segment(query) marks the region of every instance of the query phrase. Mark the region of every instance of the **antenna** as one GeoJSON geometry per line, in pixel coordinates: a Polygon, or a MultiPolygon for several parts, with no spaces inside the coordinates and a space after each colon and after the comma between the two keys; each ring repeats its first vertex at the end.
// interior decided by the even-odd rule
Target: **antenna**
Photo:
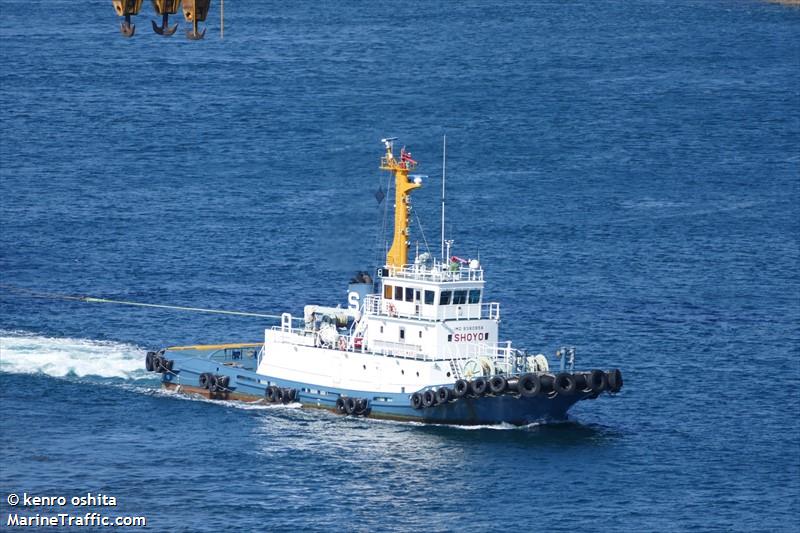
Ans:
{"type": "Polygon", "coordinates": [[[446,133],[443,136],[443,148],[442,171],[442,183],[441,206],[441,259],[444,263],[445,257],[445,192],[446,170],[446,133]]]}

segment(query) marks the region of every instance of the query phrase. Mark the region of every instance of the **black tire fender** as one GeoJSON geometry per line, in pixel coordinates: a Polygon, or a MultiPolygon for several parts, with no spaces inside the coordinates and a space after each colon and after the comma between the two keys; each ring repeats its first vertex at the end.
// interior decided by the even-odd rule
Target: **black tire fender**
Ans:
{"type": "Polygon", "coordinates": [[[345,397],[340,396],[336,401],[336,407],[335,405],[336,412],[340,414],[344,414],[346,413],[345,404],[345,397]]]}
{"type": "Polygon", "coordinates": [[[520,376],[517,385],[518,392],[521,396],[530,397],[536,397],[542,390],[542,383],[540,378],[537,374],[527,373],[520,376]]]}
{"type": "Polygon", "coordinates": [[[547,394],[554,391],[555,376],[551,374],[538,374],[541,386],[541,392],[547,394]]]}
{"type": "Polygon", "coordinates": [[[368,411],[369,407],[369,403],[367,399],[361,398],[356,401],[356,405],[354,413],[359,416],[366,415],[368,411]]]}
{"type": "Polygon", "coordinates": [[[443,386],[436,390],[436,399],[437,403],[442,404],[448,403],[453,397],[453,392],[449,387],[443,386]]]}
{"type": "Polygon", "coordinates": [[[151,373],[154,369],[153,362],[153,357],[155,356],[155,352],[149,351],[151,352],[147,352],[145,360],[145,364],[146,370],[151,373]]]}
{"type": "Polygon", "coordinates": [[[429,408],[435,405],[436,401],[436,393],[432,390],[429,389],[423,392],[423,405],[425,408],[429,408]]]}
{"type": "Polygon", "coordinates": [[[561,372],[555,377],[554,390],[561,395],[568,395],[573,394],[576,390],[576,382],[575,378],[572,374],[565,372],[561,372]]]}
{"type": "Polygon", "coordinates": [[[347,397],[344,402],[344,404],[345,410],[348,415],[352,415],[355,413],[356,407],[356,399],[352,397],[347,397]]]}
{"type": "Polygon", "coordinates": [[[278,394],[278,387],[273,385],[266,388],[265,397],[268,402],[273,403],[277,402],[278,394]]]}
{"type": "Polygon", "coordinates": [[[574,373],[574,377],[576,381],[576,389],[580,391],[591,391],[590,382],[590,375],[587,373],[574,373]]]}
{"type": "Polygon", "coordinates": [[[469,382],[463,379],[459,379],[455,382],[453,392],[455,397],[458,399],[464,398],[468,394],[469,390],[469,382]]]}
{"type": "Polygon", "coordinates": [[[595,369],[590,371],[590,373],[586,375],[588,389],[589,388],[593,393],[598,394],[602,392],[608,388],[608,378],[604,372],[600,370],[595,369]]]}
{"type": "Polygon", "coordinates": [[[478,377],[470,382],[470,391],[473,396],[478,397],[482,396],[487,392],[488,386],[488,380],[483,377],[478,377]]]}
{"type": "Polygon", "coordinates": [[[217,392],[218,388],[218,377],[212,374],[208,375],[207,387],[210,392],[213,393],[217,392]]]}
{"type": "Polygon", "coordinates": [[[410,402],[413,409],[417,410],[422,408],[422,395],[418,392],[416,392],[411,395],[410,402]]]}
{"type": "Polygon", "coordinates": [[[621,371],[618,369],[614,369],[607,372],[608,390],[613,393],[619,392],[623,385],[623,379],[621,371]]]}
{"type": "Polygon", "coordinates": [[[489,389],[492,394],[499,395],[503,394],[507,389],[508,383],[507,379],[503,376],[498,375],[493,377],[489,380],[489,389]]]}

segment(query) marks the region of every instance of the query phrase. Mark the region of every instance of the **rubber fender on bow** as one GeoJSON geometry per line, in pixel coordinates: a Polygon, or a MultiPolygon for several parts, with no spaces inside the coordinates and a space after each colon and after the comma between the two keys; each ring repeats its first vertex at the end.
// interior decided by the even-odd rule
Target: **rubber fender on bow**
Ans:
{"type": "Polygon", "coordinates": [[[565,395],[573,394],[576,390],[576,382],[575,378],[572,374],[565,372],[561,372],[555,377],[554,389],[558,394],[565,395]]]}
{"type": "Polygon", "coordinates": [[[346,414],[346,409],[345,405],[346,397],[344,397],[340,396],[336,401],[335,409],[337,413],[342,414],[346,414]]]}
{"type": "Polygon", "coordinates": [[[575,379],[576,383],[576,390],[583,391],[587,391],[587,392],[591,390],[589,386],[589,373],[574,373],[573,375],[575,379]]]}
{"type": "Polygon", "coordinates": [[[172,372],[174,365],[174,361],[168,359],[162,358],[162,368],[167,372],[172,372]]]}
{"type": "Polygon", "coordinates": [[[416,392],[411,395],[410,402],[413,409],[421,409],[423,405],[422,399],[422,395],[418,392],[416,392]]]}
{"type": "Polygon", "coordinates": [[[555,376],[551,374],[538,374],[541,386],[541,393],[548,394],[554,391],[555,376]]]}
{"type": "Polygon", "coordinates": [[[443,386],[436,390],[436,399],[437,403],[441,404],[448,403],[453,397],[453,392],[449,387],[443,386]]]}
{"type": "Polygon", "coordinates": [[[230,377],[228,376],[217,376],[217,386],[219,390],[227,391],[229,387],[230,381],[230,377]]]}
{"type": "Polygon", "coordinates": [[[152,362],[153,370],[154,371],[158,373],[163,373],[164,370],[162,366],[163,360],[162,356],[157,355],[152,358],[152,362]]]}
{"type": "Polygon", "coordinates": [[[607,372],[608,390],[613,393],[619,392],[623,385],[623,379],[621,371],[618,369],[614,369],[607,372]]]}
{"type": "Polygon", "coordinates": [[[356,399],[352,397],[347,397],[344,401],[345,412],[349,415],[354,415],[356,408],[356,399]]]}
{"type": "Polygon", "coordinates": [[[208,390],[212,393],[214,393],[218,391],[218,379],[217,375],[209,374],[208,378],[207,385],[208,390]]]}
{"type": "Polygon", "coordinates": [[[358,416],[365,416],[368,412],[369,408],[369,404],[368,400],[364,398],[361,398],[356,401],[356,404],[354,414],[358,416]]]}
{"type": "Polygon", "coordinates": [[[542,383],[539,375],[530,373],[526,373],[519,377],[517,388],[520,395],[527,397],[536,397],[542,390],[542,383]]]}
{"type": "Polygon", "coordinates": [[[485,394],[488,388],[488,382],[486,378],[482,377],[478,377],[470,382],[470,392],[474,397],[479,397],[485,394]]]}
{"type": "Polygon", "coordinates": [[[156,354],[156,353],[152,351],[148,351],[146,355],[145,362],[146,371],[151,372],[154,370],[153,363],[153,359],[156,354]]]}
{"type": "Polygon", "coordinates": [[[464,398],[468,394],[469,390],[469,382],[463,379],[459,379],[455,382],[453,391],[454,395],[457,399],[464,398]]]}
{"type": "Polygon", "coordinates": [[[518,378],[513,376],[507,379],[507,391],[513,393],[518,392],[518,378]]]}
{"type": "Polygon", "coordinates": [[[208,387],[208,380],[209,374],[207,373],[201,373],[199,376],[199,384],[201,388],[207,389],[208,387]]]}
{"type": "Polygon", "coordinates": [[[275,402],[278,403],[287,403],[285,397],[285,391],[286,389],[276,387],[276,397],[275,402]]]}
{"type": "Polygon", "coordinates": [[[498,375],[493,377],[489,380],[489,389],[493,395],[499,395],[503,394],[506,390],[508,385],[507,379],[503,376],[498,375]]]}
{"type": "Polygon", "coordinates": [[[593,369],[586,376],[587,382],[587,386],[593,393],[598,394],[602,392],[608,388],[608,379],[605,373],[601,370],[593,369]]]}
{"type": "Polygon", "coordinates": [[[428,408],[434,406],[436,402],[436,393],[432,390],[429,389],[424,392],[422,396],[423,402],[423,407],[428,408]]]}

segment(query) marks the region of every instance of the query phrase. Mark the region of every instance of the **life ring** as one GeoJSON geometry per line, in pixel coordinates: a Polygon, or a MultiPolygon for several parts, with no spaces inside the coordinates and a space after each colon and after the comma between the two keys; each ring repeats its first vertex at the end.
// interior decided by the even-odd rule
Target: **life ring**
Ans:
{"type": "Polygon", "coordinates": [[[338,344],[339,350],[344,351],[348,350],[347,349],[347,341],[345,337],[344,336],[340,336],[338,340],[338,344]]]}

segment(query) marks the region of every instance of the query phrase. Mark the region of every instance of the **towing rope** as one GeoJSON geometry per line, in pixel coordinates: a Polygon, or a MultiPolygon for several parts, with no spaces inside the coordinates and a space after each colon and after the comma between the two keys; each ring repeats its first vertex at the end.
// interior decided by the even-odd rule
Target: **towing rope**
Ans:
{"type": "MultiPolygon", "coordinates": [[[[280,320],[283,315],[279,315],[203,308],[180,306],[137,302],[122,300],[117,300],[87,296],[75,296],[53,293],[34,291],[5,284],[0,284],[0,288],[4,289],[10,292],[15,292],[36,298],[53,299],[58,299],[88,303],[103,303],[132,306],[175,310],[241,316],[277,319],[280,320]]],[[[296,317],[294,320],[303,320],[296,317]]]]}

